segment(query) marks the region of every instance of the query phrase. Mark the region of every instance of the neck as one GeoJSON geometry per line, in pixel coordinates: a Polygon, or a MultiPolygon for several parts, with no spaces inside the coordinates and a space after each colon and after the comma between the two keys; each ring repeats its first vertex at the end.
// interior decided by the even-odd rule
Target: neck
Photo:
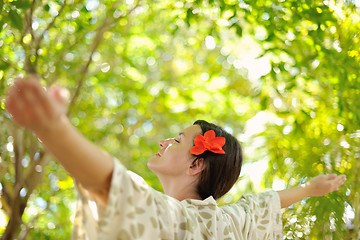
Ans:
{"type": "Polygon", "coordinates": [[[197,181],[191,178],[186,178],[186,180],[182,177],[169,179],[164,177],[159,177],[159,179],[163,187],[165,194],[174,198],[180,201],[184,200],[185,199],[195,199],[202,200],[202,199],[196,191],[196,187],[197,181]]]}

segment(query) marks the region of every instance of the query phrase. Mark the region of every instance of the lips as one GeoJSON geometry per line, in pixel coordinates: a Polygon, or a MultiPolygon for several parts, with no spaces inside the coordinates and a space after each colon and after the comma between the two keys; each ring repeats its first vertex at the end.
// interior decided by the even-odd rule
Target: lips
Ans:
{"type": "Polygon", "coordinates": [[[160,151],[157,151],[159,152],[155,155],[157,156],[161,156],[160,151]]]}

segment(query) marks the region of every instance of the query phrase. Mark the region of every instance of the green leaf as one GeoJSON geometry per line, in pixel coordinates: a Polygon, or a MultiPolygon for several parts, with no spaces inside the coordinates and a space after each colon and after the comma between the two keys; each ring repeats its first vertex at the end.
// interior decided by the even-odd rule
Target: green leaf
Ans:
{"type": "Polygon", "coordinates": [[[47,4],[45,5],[43,6],[45,7],[43,7],[46,12],[48,12],[50,10],[50,6],[47,4]]]}
{"type": "Polygon", "coordinates": [[[0,33],[2,31],[4,23],[6,23],[2,20],[0,20],[0,33]]]}
{"type": "Polygon", "coordinates": [[[243,29],[242,28],[239,24],[235,24],[234,26],[236,30],[236,33],[240,38],[243,34],[243,29]]]}
{"type": "Polygon", "coordinates": [[[22,0],[18,1],[11,2],[12,5],[19,9],[25,9],[23,10],[30,8],[31,8],[32,4],[28,1],[20,1],[22,0]]]}
{"type": "Polygon", "coordinates": [[[276,35],[272,32],[270,32],[270,33],[266,39],[264,40],[266,41],[270,41],[274,40],[275,36],[276,35]]]}
{"type": "Polygon", "coordinates": [[[0,70],[6,70],[8,67],[9,69],[9,67],[11,64],[7,62],[0,60],[0,70]]]}
{"type": "Polygon", "coordinates": [[[191,8],[190,7],[187,11],[186,20],[185,21],[188,27],[190,27],[190,21],[194,15],[191,8]]]}
{"type": "Polygon", "coordinates": [[[268,102],[268,98],[269,97],[265,96],[261,98],[260,104],[262,109],[267,109],[268,102]]]}
{"type": "Polygon", "coordinates": [[[23,20],[21,16],[14,10],[10,10],[9,13],[9,18],[12,25],[14,27],[21,31],[23,28],[23,20]]]}
{"type": "Polygon", "coordinates": [[[0,0],[0,13],[3,9],[3,7],[4,3],[3,0],[0,0]]]}

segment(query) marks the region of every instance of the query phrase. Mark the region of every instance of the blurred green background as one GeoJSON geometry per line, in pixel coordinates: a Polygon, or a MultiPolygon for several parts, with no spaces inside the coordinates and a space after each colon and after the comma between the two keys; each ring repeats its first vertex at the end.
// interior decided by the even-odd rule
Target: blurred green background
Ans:
{"type": "Polygon", "coordinates": [[[70,121],[88,138],[120,160],[125,166],[139,174],[154,188],[162,190],[156,177],[146,166],[147,160],[159,150],[158,141],[173,136],[199,118],[219,124],[239,139],[245,149],[245,161],[240,180],[229,193],[220,200],[220,204],[235,202],[242,194],[260,192],[271,188],[278,190],[298,185],[319,174],[335,173],[347,175],[347,182],[340,190],[322,197],[306,199],[283,211],[284,236],[288,239],[359,239],[360,141],[360,80],[359,76],[360,50],[360,1],[277,0],[239,1],[234,0],[154,1],[147,0],[105,1],[92,0],[82,1],[71,0],[57,1],[0,0],[0,102],[1,106],[0,125],[0,234],[3,239],[70,239],[76,195],[72,180],[57,162],[53,160],[32,135],[14,126],[5,110],[4,104],[6,92],[16,76],[37,73],[46,88],[58,83],[71,91],[70,121]]]}

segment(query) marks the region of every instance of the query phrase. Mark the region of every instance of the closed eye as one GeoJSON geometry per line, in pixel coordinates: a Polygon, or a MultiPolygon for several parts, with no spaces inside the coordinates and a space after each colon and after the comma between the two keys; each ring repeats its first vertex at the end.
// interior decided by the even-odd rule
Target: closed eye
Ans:
{"type": "Polygon", "coordinates": [[[174,138],[175,142],[180,143],[180,141],[176,139],[175,140],[174,138]]]}

